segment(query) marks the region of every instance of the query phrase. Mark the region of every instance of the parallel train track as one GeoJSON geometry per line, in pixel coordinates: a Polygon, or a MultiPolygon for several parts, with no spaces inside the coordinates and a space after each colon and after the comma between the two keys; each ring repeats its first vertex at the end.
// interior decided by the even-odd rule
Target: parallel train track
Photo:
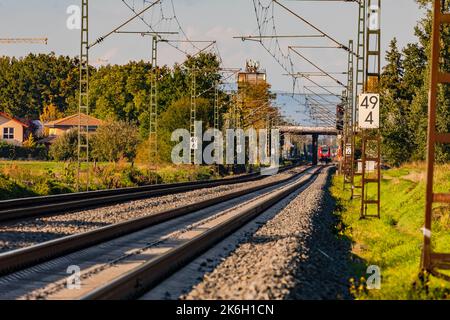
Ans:
{"type": "Polygon", "coordinates": [[[127,299],[137,297],[170,274],[258,215],[300,188],[304,187],[313,181],[322,168],[308,168],[296,173],[294,177],[239,191],[187,207],[167,211],[157,215],[140,218],[98,229],[93,231],[59,239],[27,248],[13,251],[0,255],[0,273],[6,275],[0,279],[0,299],[20,298],[71,299],[127,299]],[[81,277],[83,285],[80,290],[67,290],[65,268],[69,265],[79,265],[82,270],[81,277]],[[34,289],[28,286],[38,280],[39,284],[34,289]],[[30,291],[20,289],[20,284],[24,284],[30,291]]]}
{"type": "MultiPolygon", "coordinates": [[[[129,201],[180,193],[202,189],[248,182],[255,181],[265,177],[259,173],[253,173],[232,178],[228,178],[209,181],[201,181],[147,186],[107,190],[96,191],[37,197],[0,201],[0,223],[11,222],[27,218],[33,218],[51,215],[64,214],[70,211],[92,208],[129,201]]],[[[280,168],[279,172],[283,172],[294,168],[296,165],[280,168]]]]}

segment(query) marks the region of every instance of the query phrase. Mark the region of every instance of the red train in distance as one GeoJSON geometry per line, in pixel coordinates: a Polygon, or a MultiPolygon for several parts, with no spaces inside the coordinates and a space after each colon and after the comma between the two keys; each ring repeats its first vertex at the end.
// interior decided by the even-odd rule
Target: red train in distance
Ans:
{"type": "Polygon", "coordinates": [[[332,156],[331,149],[329,146],[323,145],[325,146],[320,146],[318,149],[318,158],[319,162],[325,163],[327,164],[332,162],[332,156]]]}

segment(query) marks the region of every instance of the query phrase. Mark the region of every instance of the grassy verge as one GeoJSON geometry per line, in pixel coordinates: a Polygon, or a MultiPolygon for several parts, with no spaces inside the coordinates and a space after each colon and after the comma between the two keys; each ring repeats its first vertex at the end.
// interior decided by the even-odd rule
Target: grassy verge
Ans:
{"type": "MultiPolygon", "coordinates": [[[[0,161],[0,200],[36,196],[41,196],[74,192],[76,188],[77,165],[72,163],[27,161],[0,161]]],[[[150,175],[147,168],[134,166],[129,163],[122,162],[117,164],[99,163],[90,167],[91,190],[110,189],[139,186],[149,184],[153,180],[150,175]]],[[[157,170],[158,180],[162,183],[169,183],[184,182],[202,180],[209,180],[215,176],[215,172],[212,167],[204,166],[190,166],[160,165],[157,170]]],[[[82,180],[86,179],[87,175],[85,172],[82,176],[82,180]]]]}
{"type": "MultiPolygon", "coordinates": [[[[339,176],[334,177],[332,189],[332,193],[338,203],[338,213],[342,221],[340,228],[341,235],[348,237],[353,241],[353,254],[355,263],[353,267],[355,283],[352,289],[357,299],[437,299],[450,297],[450,284],[432,277],[424,281],[420,281],[418,276],[419,272],[421,249],[423,238],[421,230],[424,222],[425,188],[425,167],[421,164],[415,164],[396,169],[388,170],[383,173],[382,190],[382,216],[380,220],[372,218],[365,220],[359,220],[360,200],[350,201],[350,190],[343,190],[343,177],[339,176]],[[382,281],[380,290],[367,290],[364,284],[367,267],[371,265],[375,265],[381,268],[382,281]]],[[[446,205],[438,205],[434,208],[433,225],[433,246],[437,252],[450,252],[450,207],[446,205]]],[[[448,192],[450,188],[450,164],[438,167],[436,175],[436,192],[448,192]]]]}

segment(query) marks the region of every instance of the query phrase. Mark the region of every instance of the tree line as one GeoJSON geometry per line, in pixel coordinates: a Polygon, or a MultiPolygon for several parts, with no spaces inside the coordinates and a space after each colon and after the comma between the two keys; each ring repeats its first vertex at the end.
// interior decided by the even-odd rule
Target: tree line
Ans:
{"type": "MultiPolygon", "coordinates": [[[[391,41],[386,56],[386,64],[381,75],[380,90],[382,101],[381,112],[382,124],[381,129],[383,140],[383,157],[392,165],[397,166],[407,162],[425,160],[426,151],[428,120],[428,99],[430,71],[432,16],[430,4],[433,2],[429,0],[416,0],[420,7],[426,9],[426,16],[419,21],[414,30],[418,41],[414,43],[409,43],[403,48],[399,48],[395,38],[391,41]]],[[[437,128],[441,132],[450,132],[450,88],[446,86],[439,86],[437,128]]],[[[450,72],[450,26],[444,26],[442,32],[441,49],[441,71],[450,72]]],[[[450,145],[437,145],[437,160],[442,163],[450,161],[450,145]]],[[[449,6],[450,1],[446,0],[444,5],[449,6]]]]}
{"type": "MultiPolygon", "coordinates": [[[[158,143],[160,160],[169,161],[173,143],[170,138],[173,131],[182,128],[189,129],[192,74],[195,72],[197,101],[197,120],[202,120],[206,129],[214,126],[214,111],[215,83],[221,80],[219,59],[214,53],[202,53],[193,57],[188,57],[183,63],[155,68],[150,63],[142,61],[132,61],[124,65],[109,65],[98,68],[90,67],[90,85],[89,94],[90,114],[105,121],[105,125],[92,140],[92,158],[101,161],[117,161],[121,156],[132,161],[136,158],[141,162],[147,162],[149,153],[147,142],[149,127],[150,94],[152,75],[156,73],[157,79],[159,124],[158,129],[158,143]]],[[[79,59],[66,56],[58,56],[51,54],[30,54],[23,58],[0,57],[0,110],[16,117],[24,119],[39,119],[46,122],[77,113],[79,97],[79,59]]],[[[245,89],[245,97],[259,97],[256,102],[241,102],[247,107],[242,107],[241,114],[245,122],[256,123],[261,121],[257,116],[275,110],[270,102],[274,97],[269,93],[270,87],[267,83],[245,89]],[[249,107],[258,107],[260,112],[249,115],[249,107]]],[[[71,132],[62,137],[52,147],[49,154],[56,160],[74,160],[77,156],[77,132],[71,132]]],[[[221,110],[221,126],[225,125],[227,114],[237,102],[236,98],[220,89],[219,94],[221,110]]]]}

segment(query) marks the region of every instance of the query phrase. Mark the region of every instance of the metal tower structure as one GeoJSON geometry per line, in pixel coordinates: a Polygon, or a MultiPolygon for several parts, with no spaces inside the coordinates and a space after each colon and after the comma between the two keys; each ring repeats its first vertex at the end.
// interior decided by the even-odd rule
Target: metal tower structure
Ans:
{"type": "Polygon", "coordinates": [[[149,117],[149,163],[151,167],[152,163],[155,169],[155,173],[154,177],[150,176],[153,183],[158,184],[157,166],[158,156],[158,145],[157,141],[158,137],[157,131],[158,127],[158,94],[157,83],[158,77],[157,54],[158,38],[155,34],[152,37],[152,60],[151,64],[152,68],[151,77],[151,87],[150,96],[149,117]]]}
{"type": "Polygon", "coordinates": [[[89,35],[88,0],[82,0],[81,16],[82,14],[81,33],[80,60],[79,102],[78,127],[77,170],[77,191],[80,192],[82,190],[89,191],[90,187],[90,171],[89,163],[90,159],[89,152],[89,85],[89,35]],[[82,178],[83,164],[85,165],[86,175],[86,179],[84,187],[82,185],[82,178]]]}
{"type": "MultiPolygon", "coordinates": [[[[219,86],[220,82],[216,80],[214,87],[214,126],[215,134],[217,134],[220,130],[220,111],[219,90],[219,86]]],[[[216,171],[218,175],[219,173],[220,159],[218,158],[220,154],[216,154],[217,150],[221,147],[217,138],[215,136],[214,138],[214,150],[216,162],[216,171]]]]}
{"type": "Polygon", "coordinates": [[[141,32],[137,31],[115,31],[115,33],[122,34],[139,34],[142,36],[151,36],[152,40],[151,51],[151,65],[152,69],[151,74],[150,101],[148,110],[149,118],[149,134],[148,138],[149,146],[149,173],[150,183],[157,184],[159,183],[157,174],[158,160],[158,132],[157,134],[158,126],[158,80],[159,76],[158,63],[158,46],[159,42],[169,43],[169,40],[163,39],[160,35],[166,35],[179,34],[176,32],[151,32],[145,31],[141,32]],[[151,174],[152,170],[156,174],[151,174]]]}
{"type": "MultiPolygon", "coordinates": [[[[344,124],[343,147],[342,149],[343,157],[344,190],[346,187],[346,185],[352,185],[352,171],[354,155],[352,147],[353,135],[353,124],[354,102],[354,56],[349,53],[348,56],[348,76],[347,101],[345,113],[344,118],[344,124]]],[[[353,50],[354,44],[353,40],[349,40],[349,47],[352,52],[353,50]]]]}
{"type": "MultiPolygon", "coordinates": [[[[157,67],[157,53],[158,37],[161,37],[160,32],[145,32],[121,31],[119,30],[134,20],[141,17],[142,14],[152,8],[162,0],[156,0],[138,12],[132,11],[136,14],[103,36],[99,37],[95,42],[89,45],[88,32],[88,0],[82,0],[82,17],[81,40],[80,71],[80,92],[79,115],[78,161],[78,170],[77,189],[80,190],[81,178],[81,164],[87,162],[87,190],[89,190],[89,127],[88,123],[89,109],[89,101],[88,97],[89,85],[89,76],[88,72],[89,64],[88,53],[91,48],[102,42],[113,34],[120,33],[148,35],[152,35],[152,63],[151,86],[149,110],[149,144],[150,161],[156,164],[157,154],[157,81],[158,74],[157,67]],[[81,113],[87,114],[86,121],[82,121],[81,113]]],[[[176,34],[176,32],[163,32],[166,34],[176,34]]],[[[157,178],[151,176],[151,180],[155,180],[158,184],[157,178]]]]}
{"type": "Polygon", "coordinates": [[[358,133],[358,116],[359,94],[363,92],[365,80],[365,64],[366,42],[366,22],[367,0],[360,0],[359,3],[358,28],[356,74],[355,99],[353,116],[352,121],[353,128],[351,152],[352,159],[351,174],[351,182],[352,186],[351,191],[351,198],[353,199],[356,197],[361,196],[361,194],[356,194],[356,189],[362,189],[362,186],[356,184],[355,177],[362,174],[357,172],[358,164],[360,160],[356,159],[356,152],[358,133]]]}
{"type": "MultiPolygon", "coordinates": [[[[238,91],[236,99],[235,112],[234,118],[235,116],[235,130],[242,129],[242,120],[243,100],[242,93],[238,91]]],[[[237,134],[236,139],[236,149],[238,153],[244,152],[246,151],[241,149],[245,141],[245,137],[243,142],[242,139],[241,135],[237,134]]],[[[240,163],[239,162],[239,155],[236,155],[236,164],[240,163]]]]}
{"type": "Polygon", "coordinates": [[[433,252],[431,239],[432,233],[432,214],[433,204],[438,203],[450,203],[450,193],[435,193],[434,185],[434,181],[436,149],[436,144],[450,144],[450,133],[439,133],[436,128],[438,96],[438,88],[439,84],[450,84],[450,73],[443,72],[440,68],[441,50],[441,27],[444,25],[450,25],[450,16],[449,12],[443,13],[443,5],[446,2],[439,0],[433,0],[433,11],[432,34],[431,42],[432,46],[431,57],[431,67],[430,88],[428,112],[427,162],[427,175],[425,221],[425,225],[423,230],[424,238],[424,242],[422,254],[422,269],[427,271],[436,276],[444,279],[450,282],[450,276],[437,271],[450,269],[450,253],[437,253],[433,252]]]}
{"type": "MultiPolygon", "coordinates": [[[[361,218],[373,216],[380,218],[381,204],[381,141],[380,129],[361,129],[362,149],[362,163],[361,186],[362,191],[361,202],[361,218]],[[375,176],[367,174],[367,162],[373,162],[375,166],[375,176]],[[369,198],[369,185],[376,185],[376,199],[369,198]],[[369,213],[369,205],[376,206],[378,212],[374,215],[369,213]]],[[[373,21],[367,25],[366,40],[366,71],[364,93],[379,93],[379,86],[381,74],[381,25],[380,21],[381,15],[381,0],[368,0],[368,21],[373,21]]]]}
{"type": "Polygon", "coordinates": [[[197,101],[196,78],[196,71],[194,67],[190,69],[191,90],[190,121],[190,125],[191,147],[191,163],[195,164],[195,154],[198,147],[197,135],[195,123],[196,119],[197,108],[196,99],[197,101]]]}

